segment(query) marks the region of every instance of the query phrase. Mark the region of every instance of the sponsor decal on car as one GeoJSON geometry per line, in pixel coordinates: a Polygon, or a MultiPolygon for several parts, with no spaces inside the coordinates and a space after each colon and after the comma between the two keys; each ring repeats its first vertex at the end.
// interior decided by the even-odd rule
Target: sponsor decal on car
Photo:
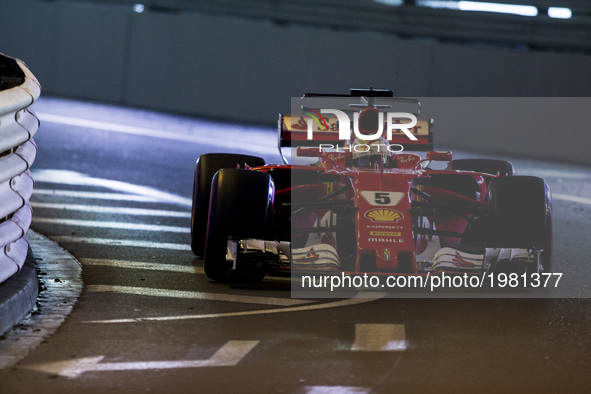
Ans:
{"type": "Polygon", "coordinates": [[[397,230],[402,230],[403,228],[403,226],[387,224],[368,224],[366,227],[369,229],[378,229],[397,230]]]}
{"type": "Polygon", "coordinates": [[[369,243],[370,242],[389,243],[402,243],[404,242],[402,238],[383,238],[371,237],[367,239],[369,243]]]}
{"type": "Polygon", "coordinates": [[[373,236],[377,236],[386,237],[390,236],[391,237],[400,237],[402,233],[398,232],[393,232],[375,231],[370,231],[370,235],[373,236]]]}
{"type": "Polygon", "coordinates": [[[384,222],[395,223],[404,218],[404,216],[401,212],[391,209],[371,209],[364,214],[365,217],[369,219],[373,222],[384,222]]]}

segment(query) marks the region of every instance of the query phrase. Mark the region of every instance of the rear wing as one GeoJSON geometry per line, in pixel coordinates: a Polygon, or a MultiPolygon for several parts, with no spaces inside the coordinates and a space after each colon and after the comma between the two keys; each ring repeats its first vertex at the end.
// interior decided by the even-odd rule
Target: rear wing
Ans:
{"type": "Polygon", "coordinates": [[[395,97],[392,90],[371,89],[350,89],[349,95],[308,93],[299,98],[292,98],[291,114],[280,114],[278,122],[278,147],[283,160],[287,163],[282,148],[313,147],[330,150],[345,146],[351,138],[351,133],[355,132],[357,136],[363,135],[375,140],[380,131],[380,122],[384,122],[382,129],[384,137],[392,144],[398,145],[396,151],[406,150],[411,151],[433,151],[433,121],[429,119],[419,119],[421,104],[418,99],[395,97]],[[413,127],[406,127],[402,125],[412,123],[413,127]],[[347,130],[339,131],[339,125],[347,130]]]}
{"type": "MultiPolygon", "coordinates": [[[[347,143],[347,140],[339,139],[339,128],[337,116],[322,116],[321,119],[307,115],[279,114],[278,125],[278,146],[281,154],[283,148],[293,148],[301,146],[308,147],[317,147],[331,145],[341,147],[347,143]],[[308,122],[313,126],[311,134],[308,129],[308,122]]],[[[402,145],[404,151],[429,151],[433,150],[433,119],[417,119],[416,125],[408,129],[417,140],[412,140],[400,130],[396,129],[392,131],[392,138],[388,139],[390,144],[402,145]]],[[[410,119],[402,119],[399,123],[407,123],[410,119]]],[[[386,130],[386,124],[383,130],[386,130]]]]}

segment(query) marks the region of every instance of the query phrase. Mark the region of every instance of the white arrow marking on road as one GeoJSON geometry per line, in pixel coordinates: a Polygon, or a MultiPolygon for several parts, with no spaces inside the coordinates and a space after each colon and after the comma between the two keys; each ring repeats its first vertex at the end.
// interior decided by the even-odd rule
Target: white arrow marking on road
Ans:
{"type": "Polygon", "coordinates": [[[37,371],[60,375],[71,378],[76,378],[85,372],[90,371],[125,371],[132,370],[165,369],[193,368],[208,367],[236,366],[260,341],[228,341],[225,345],[218,350],[210,359],[202,360],[149,361],[127,362],[100,363],[104,356],[93,357],[53,362],[24,366],[25,368],[37,371]]]}

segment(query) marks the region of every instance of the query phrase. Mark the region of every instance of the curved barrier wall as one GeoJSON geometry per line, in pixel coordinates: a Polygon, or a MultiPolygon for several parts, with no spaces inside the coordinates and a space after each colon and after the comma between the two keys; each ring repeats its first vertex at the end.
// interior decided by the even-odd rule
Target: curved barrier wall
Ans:
{"type": "Polygon", "coordinates": [[[33,137],[39,126],[39,121],[30,107],[39,96],[41,91],[39,82],[21,61],[0,54],[0,81],[1,85],[0,96],[0,284],[22,268],[28,251],[27,231],[31,223],[32,211],[29,201],[33,190],[33,180],[29,169],[35,158],[37,149],[33,137]]]}

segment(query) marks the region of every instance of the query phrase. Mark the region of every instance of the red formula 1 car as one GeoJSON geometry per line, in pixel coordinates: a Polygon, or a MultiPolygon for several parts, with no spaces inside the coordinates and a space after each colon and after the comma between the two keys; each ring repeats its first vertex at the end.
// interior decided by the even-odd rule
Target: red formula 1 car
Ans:
{"type": "Polygon", "coordinates": [[[302,271],[401,274],[439,273],[526,272],[548,273],[552,271],[552,212],[550,190],[542,178],[514,175],[513,165],[507,161],[487,159],[452,159],[451,152],[433,152],[433,120],[419,120],[420,104],[417,100],[394,98],[391,91],[353,88],[348,95],[306,94],[301,98],[299,108],[279,117],[279,145],[285,164],[267,165],[258,157],[229,154],[208,154],[200,156],[196,166],[192,216],[192,250],[198,256],[204,256],[204,269],[210,279],[222,281],[235,278],[251,281],[261,280],[267,273],[302,271]],[[398,107],[411,105],[414,111],[402,112],[398,107]],[[291,155],[291,161],[283,154],[287,149],[291,155]]]}

